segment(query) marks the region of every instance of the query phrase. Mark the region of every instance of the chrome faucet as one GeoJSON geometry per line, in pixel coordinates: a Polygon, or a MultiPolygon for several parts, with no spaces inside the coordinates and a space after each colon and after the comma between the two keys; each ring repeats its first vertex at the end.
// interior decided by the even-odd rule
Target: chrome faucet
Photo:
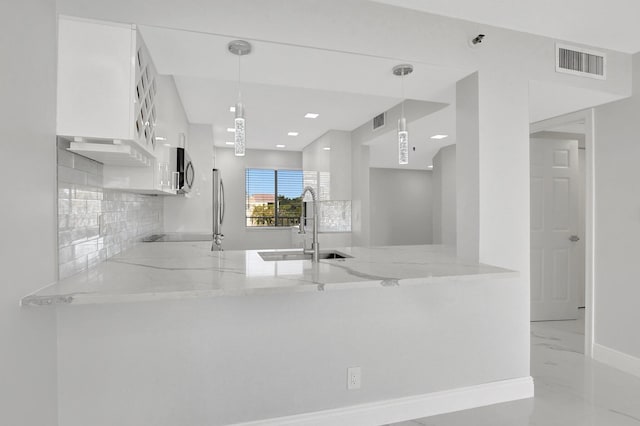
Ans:
{"type": "Polygon", "coordinates": [[[313,237],[311,251],[307,250],[306,247],[303,247],[303,252],[306,253],[312,252],[312,262],[318,262],[319,258],[318,229],[318,215],[317,198],[315,190],[311,187],[307,185],[304,189],[301,195],[302,201],[302,210],[299,227],[299,234],[305,234],[305,220],[312,219],[304,217],[304,198],[307,192],[311,193],[313,206],[313,237]]]}
{"type": "Polygon", "coordinates": [[[224,235],[220,233],[214,233],[212,238],[213,240],[211,248],[211,252],[212,251],[217,248],[218,251],[223,251],[222,244],[222,240],[224,237],[224,235]]]}

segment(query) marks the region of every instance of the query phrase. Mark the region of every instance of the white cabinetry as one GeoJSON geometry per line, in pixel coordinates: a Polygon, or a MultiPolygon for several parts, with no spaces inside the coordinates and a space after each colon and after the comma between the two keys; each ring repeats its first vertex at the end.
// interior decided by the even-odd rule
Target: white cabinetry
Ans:
{"type": "Polygon", "coordinates": [[[188,130],[188,121],[172,76],[157,75],[156,79],[157,95],[155,102],[158,117],[156,125],[157,145],[155,149],[155,157],[151,163],[151,167],[143,168],[135,168],[105,164],[103,171],[103,177],[104,187],[121,189],[138,193],[155,194],[176,194],[176,191],[171,189],[172,170],[168,169],[171,163],[169,156],[171,147],[186,147],[188,130]]]}
{"type": "Polygon", "coordinates": [[[174,80],[172,76],[164,75],[158,75],[156,79],[158,91],[155,104],[157,108],[156,137],[158,146],[167,145],[186,148],[188,131],[188,120],[174,80]]]}
{"type": "Polygon", "coordinates": [[[157,94],[156,71],[141,36],[134,25],[98,21],[63,16],[59,17],[58,55],[57,134],[72,139],[71,150],[106,164],[151,167],[155,156],[155,143],[157,114],[155,102],[157,94]]]}
{"type": "Polygon", "coordinates": [[[162,195],[175,195],[177,192],[171,189],[171,172],[169,169],[169,148],[165,146],[158,146],[156,150],[157,158],[153,159],[150,167],[131,167],[105,164],[103,171],[103,184],[104,188],[117,189],[136,193],[162,195]]]}

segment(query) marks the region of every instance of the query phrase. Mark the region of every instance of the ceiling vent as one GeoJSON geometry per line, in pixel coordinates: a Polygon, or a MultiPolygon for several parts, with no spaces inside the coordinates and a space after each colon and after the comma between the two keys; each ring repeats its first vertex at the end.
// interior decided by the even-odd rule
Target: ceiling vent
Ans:
{"type": "Polygon", "coordinates": [[[385,122],[386,114],[383,112],[373,118],[373,129],[374,131],[385,126],[385,122]]]}
{"type": "Polygon", "coordinates": [[[600,52],[592,51],[556,43],[556,72],[566,73],[586,77],[598,79],[606,79],[606,55],[600,52]]]}

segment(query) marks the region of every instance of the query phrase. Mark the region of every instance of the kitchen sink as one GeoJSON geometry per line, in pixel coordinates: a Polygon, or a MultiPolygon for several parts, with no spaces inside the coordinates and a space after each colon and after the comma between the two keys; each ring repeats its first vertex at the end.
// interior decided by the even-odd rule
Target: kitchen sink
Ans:
{"type": "Polygon", "coordinates": [[[191,242],[208,241],[212,241],[212,234],[194,233],[166,233],[162,234],[154,234],[147,237],[142,240],[144,242],[191,242]]]}
{"type": "MultiPolygon", "coordinates": [[[[291,251],[268,251],[258,252],[262,259],[266,261],[276,261],[299,260],[312,260],[312,253],[305,253],[300,250],[293,250],[291,251]]],[[[320,251],[319,255],[319,259],[340,259],[351,258],[352,256],[336,251],[320,251]]]]}

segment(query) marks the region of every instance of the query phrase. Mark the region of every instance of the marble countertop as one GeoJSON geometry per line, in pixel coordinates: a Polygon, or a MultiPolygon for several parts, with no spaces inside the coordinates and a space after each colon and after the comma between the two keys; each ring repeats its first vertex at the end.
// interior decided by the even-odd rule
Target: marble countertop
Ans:
{"type": "Polygon", "coordinates": [[[20,303],[24,306],[41,306],[61,304],[89,304],[197,298],[281,292],[311,292],[350,288],[387,287],[422,284],[442,280],[517,276],[516,272],[488,265],[463,262],[456,257],[454,249],[436,245],[373,247],[344,247],[337,250],[353,257],[345,259],[327,259],[315,264],[308,260],[264,261],[259,254],[262,250],[212,252],[210,242],[141,243],[87,271],[57,282],[23,298],[20,303]]]}

